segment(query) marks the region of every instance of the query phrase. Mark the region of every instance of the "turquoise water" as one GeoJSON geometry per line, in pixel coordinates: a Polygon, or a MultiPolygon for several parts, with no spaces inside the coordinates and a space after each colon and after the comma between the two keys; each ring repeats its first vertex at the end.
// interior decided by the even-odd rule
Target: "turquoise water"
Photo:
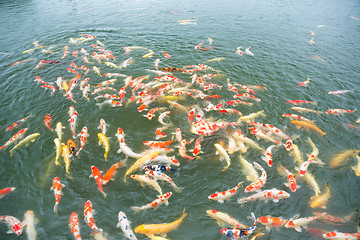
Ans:
{"type": "MultiPolygon", "coordinates": [[[[77,38],[84,34],[94,35],[113,53],[118,65],[131,56],[136,62],[122,70],[115,70],[103,64],[96,64],[102,72],[118,72],[135,77],[150,74],[144,69],[154,69],[154,59],[161,58],[160,67],[180,67],[202,63],[209,59],[223,57],[223,61],[206,63],[224,75],[213,80],[224,88],[212,90],[211,94],[220,94],[225,101],[232,99],[233,93],[227,90],[226,79],[246,85],[259,85],[267,87],[255,94],[262,101],[252,107],[236,107],[245,115],[264,109],[266,116],[255,120],[284,129],[288,135],[300,135],[295,141],[304,156],[312,151],[306,140],[310,137],[319,149],[319,156],[326,164],[332,155],[345,150],[359,148],[360,129],[346,126],[354,123],[360,117],[357,112],[340,116],[307,113],[301,115],[314,120],[317,126],[328,134],[322,137],[315,132],[296,129],[282,114],[295,113],[285,101],[295,99],[316,101],[318,105],[309,107],[324,112],[330,108],[359,109],[360,46],[360,21],[348,16],[360,17],[359,1],[221,1],[182,1],[178,3],[162,1],[38,1],[0,2],[1,29],[0,44],[1,113],[0,122],[2,129],[31,113],[33,117],[21,126],[29,128],[27,135],[37,132],[41,134],[34,144],[16,150],[11,158],[8,148],[1,151],[0,188],[14,186],[17,190],[0,200],[0,215],[13,215],[22,220],[25,212],[30,208],[40,220],[37,226],[38,239],[74,239],[68,226],[70,213],[74,211],[79,214],[82,239],[91,239],[91,231],[83,219],[83,208],[86,200],[91,200],[96,213],[95,218],[97,225],[105,231],[108,239],[124,239],[121,229],[116,228],[118,211],[124,211],[132,222],[132,228],[144,223],[162,223],[177,220],[185,207],[188,216],[177,230],[168,234],[168,239],[227,239],[219,233],[220,227],[205,213],[208,208],[226,212],[247,225],[252,224],[248,217],[252,211],[257,217],[266,215],[279,216],[289,219],[298,213],[302,217],[311,216],[313,211],[307,203],[314,192],[302,179],[298,178],[299,189],[288,198],[277,203],[259,201],[238,205],[236,198],[247,196],[242,189],[223,204],[207,199],[210,194],[233,187],[240,181],[249,184],[238,160],[239,152],[230,155],[231,165],[227,172],[220,171],[226,163],[216,160],[214,143],[227,140],[225,131],[220,131],[213,136],[204,138],[201,159],[189,161],[180,157],[176,147],[174,154],[181,164],[179,174],[169,174],[177,185],[184,188],[182,192],[173,194],[168,205],[135,214],[130,207],[144,205],[157,197],[155,191],[129,179],[125,184],[122,177],[135,159],[127,158],[126,167],[120,169],[113,181],[104,186],[106,198],[98,191],[94,179],[89,178],[91,164],[105,172],[115,163],[126,159],[126,155],[117,153],[119,146],[114,135],[118,127],[124,128],[126,144],[136,152],[145,151],[142,141],[155,140],[155,129],[161,126],[156,117],[150,121],[137,111],[138,104],[133,103],[117,108],[105,106],[100,110],[91,94],[89,102],[85,100],[77,87],[73,92],[76,103],[69,101],[58,89],[53,96],[33,80],[39,75],[44,81],[55,82],[58,76],[69,79],[75,76],[65,70],[73,60],[79,66],[84,64],[80,58],[72,58],[72,52],[83,47],[90,53],[95,50],[90,45],[96,40],[74,45],[68,44],[69,38],[77,38]],[[57,136],[44,126],[45,114],[52,115],[52,128],[59,120],[65,126],[63,142],[72,137],[68,120],[68,109],[72,104],[78,112],[77,134],[84,125],[89,129],[89,139],[79,158],[75,157],[70,165],[71,179],[67,176],[63,165],[56,167],[52,165],[55,154],[53,139],[57,136]],[[109,124],[107,132],[110,148],[108,161],[104,162],[104,149],[97,144],[98,124],[102,117],[109,124]],[[53,213],[54,195],[50,188],[55,175],[65,184],[57,215],[53,213]],[[147,50],[135,50],[124,56],[124,46],[142,46],[154,51],[154,57],[142,59],[147,50]],[[197,53],[193,47],[203,41],[206,47],[208,37],[212,37],[214,49],[197,53]],[[47,54],[38,49],[30,53],[21,54],[32,47],[36,40],[55,53],[47,54]],[[39,60],[58,60],[64,62],[33,70],[39,60]],[[250,47],[255,56],[234,54],[238,46],[250,47]],[[328,90],[353,89],[356,91],[339,96],[327,95],[328,90]],[[176,21],[197,18],[197,24],[181,25],[176,21]],[[64,45],[69,45],[69,56],[61,60],[64,45]],[[309,76],[311,81],[308,87],[298,87],[309,76]],[[308,44],[311,38],[310,31],[315,31],[314,44],[308,44]],[[167,60],[160,51],[167,51],[172,57],[167,60]],[[14,62],[35,58],[12,66],[14,62]]],[[[313,173],[322,191],[328,181],[332,193],[325,211],[338,216],[345,216],[360,208],[359,179],[351,168],[357,161],[352,157],[340,170],[310,165],[309,172],[313,173]]],[[[250,149],[244,156],[249,162],[258,161],[268,173],[268,180],[263,189],[277,188],[289,191],[282,183],[286,180],[277,173],[276,167],[282,164],[293,172],[296,165],[284,148],[273,152],[274,164],[272,168],[265,165],[259,153],[250,149]]],[[[168,141],[176,128],[181,127],[185,139],[189,140],[198,136],[190,133],[186,112],[177,111],[163,103],[152,103],[151,107],[164,106],[171,110],[171,115],[164,120],[174,125],[166,131],[168,141]]],[[[265,232],[263,239],[317,239],[304,229],[302,233],[283,228],[267,232],[259,223],[259,232],[265,232]]],[[[330,225],[317,222],[310,226],[330,231],[335,229],[346,232],[356,232],[357,221],[354,217],[347,225],[330,225]]],[[[197,105],[205,109],[207,104],[198,99],[187,98],[178,102],[185,106],[197,105]]],[[[225,116],[215,112],[207,112],[204,117],[232,121],[238,120],[234,115],[225,116]]],[[[19,237],[6,234],[7,226],[0,224],[0,239],[26,239],[25,233],[19,237]]],[[[1,131],[0,143],[6,143],[17,131],[1,131]]],[[[94,85],[108,79],[89,72],[90,84],[94,85]]],[[[180,73],[173,74],[187,83],[191,81],[191,75],[180,73]]],[[[248,137],[257,140],[249,133],[247,123],[239,127],[248,137]]],[[[113,85],[117,90],[124,85],[121,78],[113,85]]],[[[164,192],[173,190],[168,184],[161,183],[164,192]]],[[[258,144],[265,148],[271,144],[259,139],[258,144]]],[[[138,239],[147,239],[144,235],[137,234],[138,239]]],[[[220,100],[210,100],[216,104],[220,100]]],[[[127,97],[131,95],[129,87],[127,97]]]]}

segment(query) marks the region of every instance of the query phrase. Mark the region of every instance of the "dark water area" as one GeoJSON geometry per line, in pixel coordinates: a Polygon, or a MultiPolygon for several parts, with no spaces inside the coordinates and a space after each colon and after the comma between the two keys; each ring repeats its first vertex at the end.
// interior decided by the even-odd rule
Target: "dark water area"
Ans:
{"type": "MultiPolygon", "coordinates": [[[[360,208],[360,179],[351,168],[357,164],[356,157],[350,157],[340,168],[330,168],[329,161],[334,155],[346,150],[359,149],[360,125],[355,123],[359,117],[358,111],[337,116],[325,114],[328,109],[359,109],[360,49],[360,17],[360,2],[355,0],[337,1],[179,1],[52,1],[38,0],[34,1],[0,1],[0,102],[1,106],[0,125],[0,145],[4,144],[21,128],[28,128],[26,135],[41,133],[35,143],[18,148],[11,157],[9,151],[15,144],[0,151],[0,188],[16,187],[15,191],[0,200],[0,215],[11,215],[21,220],[26,210],[33,210],[40,223],[36,224],[37,239],[74,239],[68,226],[70,214],[75,211],[79,216],[82,239],[92,239],[91,230],[83,220],[84,203],[90,199],[96,212],[94,216],[97,226],[103,229],[109,239],[126,239],[117,226],[119,210],[125,212],[133,228],[144,223],[167,223],[178,219],[185,208],[188,215],[178,229],[167,234],[167,239],[229,239],[220,233],[221,227],[206,214],[206,210],[215,209],[227,213],[246,225],[253,225],[248,217],[252,211],[256,217],[269,215],[289,219],[298,214],[302,217],[312,216],[313,212],[320,210],[343,218],[360,208]],[[241,106],[234,107],[245,115],[263,110],[267,117],[258,117],[255,121],[274,125],[290,136],[299,136],[294,141],[306,160],[312,149],[306,140],[310,137],[319,150],[319,157],[326,165],[311,164],[307,170],[314,176],[322,194],[328,182],[332,193],[325,209],[312,209],[308,204],[315,191],[300,177],[296,178],[300,188],[288,198],[275,203],[260,200],[238,205],[237,198],[252,195],[242,190],[250,183],[239,161],[240,151],[230,154],[231,164],[228,170],[220,171],[227,164],[215,154],[215,143],[228,142],[227,133],[237,128],[265,149],[273,143],[257,139],[250,133],[248,124],[222,129],[212,136],[205,136],[202,141],[202,153],[198,159],[190,161],[179,156],[176,140],[169,146],[176,150],[169,154],[180,161],[180,171],[168,174],[183,191],[176,193],[169,184],[160,182],[163,192],[173,191],[169,205],[136,213],[130,207],[148,204],[157,197],[157,192],[129,178],[125,184],[122,176],[136,160],[118,152],[119,144],[115,135],[119,126],[124,130],[126,144],[137,153],[146,151],[143,141],[155,140],[155,129],[162,126],[157,119],[159,112],[151,121],[143,116],[147,111],[139,112],[135,102],[119,107],[104,106],[100,108],[91,93],[87,102],[78,87],[73,90],[74,104],[56,87],[56,79],[61,76],[69,82],[75,75],[66,70],[73,61],[77,66],[86,65],[91,71],[81,78],[90,77],[89,83],[92,87],[111,78],[99,77],[92,69],[93,65],[99,67],[101,73],[114,72],[136,77],[150,75],[144,83],[152,82],[157,75],[145,69],[155,70],[154,61],[161,58],[160,67],[182,67],[203,63],[218,71],[199,72],[198,76],[209,73],[218,75],[210,81],[223,87],[205,93],[211,95],[221,95],[222,99],[208,100],[214,104],[233,99],[233,93],[227,88],[227,78],[233,84],[265,86],[267,90],[256,90],[255,96],[262,100],[251,107],[241,106]],[[71,179],[66,173],[62,158],[60,166],[54,166],[56,133],[49,131],[44,124],[45,114],[51,114],[53,129],[58,121],[64,125],[63,143],[72,138],[68,110],[73,105],[78,113],[76,135],[86,126],[89,132],[88,140],[79,157],[74,157],[70,164],[71,179]],[[111,61],[117,65],[131,57],[135,62],[124,69],[116,69],[89,58],[94,64],[83,63],[79,49],[84,48],[88,53],[99,52],[90,44],[96,44],[97,39],[117,58],[111,61]],[[89,177],[93,164],[105,173],[114,163],[125,160],[125,167],[120,168],[112,181],[105,185],[106,199],[98,190],[95,180],[89,177]],[[321,136],[315,131],[299,129],[282,116],[286,113],[298,114],[312,120],[327,135],[321,136]],[[102,118],[106,120],[110,147],[108,161],[104,161],[104,148],[98,144],[99,122],[102,118]],[[210,194],[231,188],[243,180],[243,185],[233,197],[223,203],[207,199],[210,194]],[[295,112],[286,101],[296,99],[316,101],[317,105],[301,105],[324,113],[320,114],[295,112]],[[56,175],[65,186],[57,214],[53,212],[54,195],[50,188],[56,175]],[[33,80],[39,75],[44,81],[53,82],[57,89],[53,95],[33,80]],[[149,50],[137,49],[124,56],[126,46],[141,46],[155,52],[151,58],[142,58],[149,50]],[[16,130],[5,131],[6,127],[32,113],[32,117],[16,130]],[[212,38],[214,49],[198,52],[193,47],[204,41],[203,48],[209,45],[208,38],[212,38]],[[92,40],[71,44],[68,39],[81,38],[83,33],[97,37],[92,40]],[[235,54],[239,46],[249,47],[254,56],[235,54]],[[54,60],[62,62],[34,69],[40,60],[54,60]],[[329,91],[351,89],[355,91],[336,96],[328,94],[329,91]],[[197,19],[196,24],[179,24],[178,20],[197,19]],[[27,53],[22,52],[33,48],[36,40],[43,47],[27,53]],[[312,80],[307,87],[296,86],[308,78],[312,80]],[[62,59],[65,44],[69,46],[69,55],[62,59]],[[161,51],[169,53],[172,58],[166,59],[161,51]],[[77,59],[71,55],[76,49],[79,53],[77,59]],[[222,61],[205,61],[223,57],[222,61]]],[[[269,168],[261,158],[262,154],[251,148],[243,155],[248,162],[258,162],[267,171],[268,179],[263,189],[275,188],[291,192],[284,184],[285,179],[276,170],[281,164],[295,174],[298,165],[284,147],[273,150],[274,166],[269,168]]],[[[176,128],[181,128],[184,140],[198,139],[190,130],[187,118],[188,112],[195,104],[204,110],[208,104],[205,100],[187,97],[176,102],[190,109],[186,112],[171,107],[165,102],[153,102],[149,108],[164,106],[171,113],[164,121],[173,125],[164,132],[168,135],[164,140],[171,140],[176,128]]],[[[284,227],[267,231],[259,222],[257,232],[264,232],[262,239],[322,239],[303,229],[301,233],[284,227]]],[[[333,225],[317,221],[308,225],[326,231],[356,232],[359,225],[358,218],[353,217],[347,224],[333,225]]],[[[205,118],[233,122],[239,117],[211,111],[205,113],[205,118]]],[[[0,226],[0,239],[27,239],[25,232],[20,236],[6,233],[7,227],[3,222],[0,226]]],[[[174,76],[187,83],[191,83],[191,74],[173,72],[174,76]]],[[[113,86],[117,91],[124,86],[124,77],[117,77],[117,81],[113,86]]],[[[131,97],[131,90],[128,86],[125,101],[131,97]]],[[[145,235],[136,234],[138,239],[148,239],[145,235]]],[[[188,150],[194,147],[195,141],[186,146],[188,150]]],[[[141,169],[135,174],[144,174],[141,169]]],[[[79,137],[75,141],[79,146],[79,137]]]]}

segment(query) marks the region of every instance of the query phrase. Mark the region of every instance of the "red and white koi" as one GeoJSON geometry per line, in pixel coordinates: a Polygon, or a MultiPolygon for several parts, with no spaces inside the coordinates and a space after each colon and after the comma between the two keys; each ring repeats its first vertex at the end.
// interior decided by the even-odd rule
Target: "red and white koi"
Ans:
{"type": "Polygon", "coordinates": [[[323,221],[327,223],[334,224],[342,224],[346,223],[350,221],[354,214],[355,213],[352,213],[349,215],[342,218],[343,217],[338,217],[331,215],[326,212],[314,212],[312,213],[316,216],[319,216],[319,220],[323,221]]]}
{"type": "Polygon", "coordinates": [[[100,125],[96,128],[101,129],[101,131],[105,136],[106,132],[106,126],[107,128],[108,124],[107,125],[104,119],[100,119],[100,125]]]}
{"type": "Polygon", "coordinates": [[[266,162],[269,167],[272,167],[273,163],[272,150],[275,146],[276,148],[276,145],[272,145],[268,147],[265,151],[262,157],[261,155],[261,158],[266,162]]]}
{"type": "Polygon", "coordinates": [[[143,115],[143,116],[148,118],[150,121],[154,115],[156,111],[162,111],[166,109],[165,107],[156,107],[158,108],[153,108],[148,111],[147,115],[143,115]]]}
{"type": "Polygon", "coordinates": [[[330,231],[332,232],[327,232],[322,235],[324,239],[344,240],[355,240],[360,238],[360,232],[354,233],[344,233],[336,231],[330,231]]]}
{"type": "Polygon", "coordinates": [[[44,122],[46,127],[52,131],[54,130],[50,127],[50,124],[52,121],[51,117],[48,113],[45,117],[44,122]]]}
{"type": "Polygon", "coordinates": [[[158,118],[158,121],[163,125],[170,125],[164,122],[164,118],[170,114],[170,111],[166,111],[162,113],[161,113],[158,118]]]}
{"type": "Polygon", "coordinates": [[[300,227],[303,227],[312,222],[318,219],[319,217],[320,216],[315,216],[304,218],[298,218],[298,215],[296,215],[288,221],[286,223],[284,226],[286,227],[284,228],[292,228],[296,230],[298,232],[302,232],[302,228],[300,227]]]}
{"type": "Polygon", "coordinates": [[[204,42],[202,42],[198,44],[193,48],[195,49],[199,49],[204,42]]]}
{"type": "Polygon", "coordinates": [[[237,201],[239,204],[248,202],[249,201],[259,200],[263,200],[267,203],[270,199],[271,200],[276,203],[277,202],[281,199],[288,198],[290,197],[290,194],[285,191],[276,189],[277,188],[272,188],[274,189],[266,190],[256,193],[251,196],[242,198],[239,198],[237,201]]]}
{"type": "Polygon", "coordinates": [[[128,77],[126,75],[118,73],[104,73],[103,76],[110,77],[128,77]]]}
{"type": "Polygon", "coordinates": [[[136,207],[136,206],[131,207],[135,212],[135,213],[140,211],[142,210],[146,210],[152,208],[156,208],[163,204],[166,204],[164,205],[168,206],[168,201],[172,194],[172,192],[168,192],[160,196],[153,201],[145,205],[140,207],[136,207]]]}
{"type": "Polygon", "coordinates": [[[106,105],[110,105],[112,107],[119,107],[123,105],[119,102],[115,100],[110,99],[108,100],[107,100],[101,103],[97,103],[96,105],[98,105],[101,110],[102,106],[106,105]]]}
{"type": "Polygon", "coordinates": [[[354,92],[355,90],[356,89],[352,89],[350,90],[341,90],[333,91],[329,91],[328,94],[335,95],[339,95],[350,92],[354,92]]]}
{"type": "Polygon", "coordinates": [[[6,128],[5,131],[8,131],[16,128],[26,121],[27,120],[33,115],[31,114],[26,117],[17,121],[6,128]]]}
{"type": "Polygon", "coordinates": [[[56,87],[52,85],[42,85],[39,87],[46,88],[52,90],[51,95],[53,95],[56,90],[56,87]]]}
{"type": "Polygon", "coordinates": [[[163,51],[162,52],[166,58],[169,58],[167,59],[171,58],[170,54],[166,53],[168,52],[163,51]]]}
{"type": "Polygon", "coordinates": [[[246,102],[241,100],[229,100],[231,101],[227,101],[226,104],[229,105],[233,105],[235,106],[240,104],[244,105],[251,106],[254,104],[250,102],[246,102]]]}
{"type": "Polygon", "coordinates": [[[198,135],[210,136],[213,135],[219,130],[228,126],[232,126],[237,125],[239,124],[236,122],[208,122],[204,120],[200,120],[193,123],[191,128],[191,132],[198,135]]]}
{"type": "Polygon", "coordinates": [[[54,211],[56,213],[57,213],[58,205],[60,201],[61,196],[63,195],[62,192],[62,188],[66,186],[65,185],[61,183],[59,178],[57,177],[56,176],[53,180],[53,186],[49,189],[54,191],[55,200],[54,211]]]}
{"type": "Polygon", "coordinates": [[[288,180],[288,182],[284,183],[285,186],[289,188],[293,192],[295,192],[297,188],[301,188],[297,184],[295,176],[291,172],[281,165],[280,166],[278,169],[279,173],[283,175],[287,176],[288,180]]]}
{"type": "Polygon", "coordinates": [[[295,168],[298,170],[300,176],[303,177],[307,171],[308,168],[311,163],[317,163],[319,165],[323,165],[324,163],[322,161],[318,160],[317,161],[313,158],[310,157],[308,160],[301,164],[299,168],[295,168]]]}
{"type": "Polygon", "coordinates": [[[102,229],[97,227],[95,223],[95,221],[93,217],[93,209],[92,204],[90,200],[87,200],[84,205],[84,219],[85,221],[88,225],[93,231],[103,231],[102,229]]]}
{"type": "Polygon", "coordinates": [[[172,165],[179,167],[180,165],[179,161],[173,156],[171,157],[164,155],[159,155],[152,157],[149,162],[144,162],[143,166],[149,163],[153,164],[155,163],[159,163],[163,164],[172,165]]]}
{"type": "Polygon", "coordinates": [[[9,188],[0,189],[0,199],[7,195],[8,194],[12,192],[17,188],[14,187],[7,187],[9,188]]]}
{"type": "Polygon", "coordinates": [[[245,192],[252,192],[257,191],[266,183],[267,179],[267,174],[263,167],[261,167],[261,165],[256,162],[253,162],[254,167],[262,172],[262,174],[259,179],[255,182],[249,185],[245,188],[245,192]]]}
{"type": "Polygon", "coordinates": [[[310,78],[308,77],[306,81],[299,83],[298,86],[308,86],[308,85],[310,82],[310,78]]]}
{"type": "Polygon", "coordinates": [[[76,240],[81,240],[80,229],[79,223],[79,219],[77,214],[76,212],[72,212],[72,214],[70,216],[69,226],[73,235],[74,236],[76,240]]]}
{"type": "Polygon", "coordinates": [[[169,127],[169,125],[165,125],[167,126],[160,127],[155,130],[155,135],[156,135],[155,139],[157,140],[161,138],[165,138],[167,136],[163,131],[169,127]]]}
{"type": "Polygon", "coordinates": [[[0,221],[2,221],[6,223],[9,229],[7,232],[7,234],[9,234],[13,233],[17,235],[17,236],[21,235],[23,231],[23,227],[21,221],[18,219],[12,216],[6,215],[2,216],[0,216],[0,221]]]}
{"type": "Polygon", "coordinates": [[[294,114],[284,114],[281,116],[285,117],[295,120],[299,120],[312,123],[315,121],[311,120],[310,120],[304,117],[294,114]]]}
{"type": "Polygon", "coordinates": [[[163,181],[167,182],[173,187],[176,192],[180,192],[181,190],[174,182],[169,176],[164,173],[160,172],[162,171],[158,171],[148,170],[150,171],[146,171],[145,174],[153,178],[154,180],[159,181],[163,181]]]}
{"type": "Polygon", "coordinates": [[[285,102],[293,105],[307,104],[311,104],[315,105],[318,104],[314,101],[300,100],[289,100],[285,102]]]}
{"type": "Polygon", "coordinates": [[[68,45],[65,45],[64,48],[64,52],[62,57],[60,58],[62,59],[66,57],[68,55],[69,51],[68,49],[69,49],[68,45]]]}
{"type": "Polygon", "coordinates": [[[38,76],[36,76],[34,81],[36,81],[41,84],[46,85],[51,85],[54,83],[49,83],[44,81],[38,76]]]}
{"type": "Polygon", "coordinates": [[[86,86],[82,89],[82,93],[83,97],[87,99],[88,100],[89,100],[88,95],[88,94],[90,91],[90,85],[89,84],[85,85],[86,86]]]}
{"type": "Polygon", "coordinates": [[[116,92],[116,89],[111,87],[98,87],[100,88],[96,88],[92,93],[93,94],[99,93],[104,91],[108,91],[107,90],[116,92]]]}
{"type": "Polygon", "coordinates": [[[261,139],[259,138],[266,140],[264,141],[269,141],[274,143],[276,144],[280,144],[281,142],[275,139],[269,134],[263,131],[256,128],[249,128],[251,134],[253,134],[257,139],[261,139]]]}
{"type": "Polygon", "coordinates": [[[109,79],[111,80],[104,81],[99,84],[96,86],[94,87],[97,88],[102,87],[106,87],[110,85],[112,85],[118,80],[116,79],[109,79]]]}
{"type": "Polygon", "coordinates": [[[263,225],[265,226],[266,230],[269,230],[271,226],[272,227],[281,227],[285,224],[287,220],[282,218],[283,217],[277,218],[279,217],[266,216],[262,216],[258,218],[257,217],[257,222],[259,222],[263,225]]]}
{"type": "Polygon", "coordinates": [[[244,47],[241,46],[239,48],[238,46],[236,53],[240,55],[241,57],[243,54],[244,53],[240,50],[244,47]]]}
{"type": "Polygon", "coordinates": [[[139,154],[132,151],[126,144],[124,139],[125,137],[125,135],[122,128],[118,128],[118,130],[116,134],[115,135],[117,138],[118,139],[120,148],[119,149],[117,152],[119,153],[122,152],[126,155],[130,157],[137,158],[139,158],[144,155],[143,154],[139,154]]]}
{"type": "Polygon", "coordinates": [[[238,189],[239,189],[243,182],[239,182],[234,188],[229,189],[225,191],[220,192],[216,192],[212,194],[208,197],[208,199],[213,200],[215,200],[219,202],[220,203],[224,203],[224,200],[228,200],[233,196],[235,195],[238,189]]]}
{"type": "Polygon", "coordinates": [[[12,144],[16,143],[18,140],[22,138],[28,129],[29,128],[24,128],[19,131],[8,140],[4,145],[0,147],[0,150],[6,148],[6,147],[11,145],[12,144]]]}
{"type": "Polygon", "coordinates": [[[238,93],[238,89],[234,86],[231,84],[229,79],[227,79],[227,81],[228,89],[236,93],[238,93]]]}
{"type": "Polygon", "coordinates": [[[356,109],[352,110],[340,109],[330,109],[326,111],[327,114],[332,115],[340,115],[346,113],[352,113],[356,111],[356,109]]]}
{"type": "Polygon", "coordinates": [[[75,132],[76,126],[78,115],[77,111],[75,111],[71,116],[70,121],[69,119],[70,123],[70,127],[74,140],[76,135],[75,132]]]}
{"type": "Polygon", "coordinates": [[[84,147],[88,137],[89,137],[88,131],[86,126],[84,126],[81,131],[82,132],[77,135],[80,136],[80,147],[76,154],[77,156],[81,153],[80,152],[84,147]]]}
{"type": "Polygon", "coordinates": [[[100,98],[104,98],[114,100],[120,100],[120,97],[116,95],[104,94],[102,95],[100,95],[94,98],[96,100],[98,100],[100,98]]]}
{"type": "Polygon", "coordinates": [[[101,171],[95,166],[91,166],[91,168],[92,174],[88,177],[93,177],[96,181],[98,188],[98,189],[104,196],[105,197],[106,197],[106,193],[104,193],[103,189],[102,185],[103,187],[103,177],[101,175],[101,171]]]}
{"type": "Polygon", "coordinates": [[[246,93],[241,93],[243,94],[237,94],[232,97],[236,99],[239,98],[245,100],[255,100],[256,102],[260,102],[261,100],[250,94],[246,93]]]}
{"type": "Polygon", "coordinates": [[[201,143],[200,138],[198,138],[195,143],[194,149],[192,150],[192,154],[195,156],[200,155],[198,154],[203,153],[201,150],[201,143]]]}
{"type": "Polygon", "coordinates": [[[195,159],[194,157],[190,156],[186,153],[186,144],[188,142],[184,139],[183,139],[180,144],[179,147],[179,155],[184,158],[191,160],[195,159]]]}
{"type": "Polygon", "coordinates": [[[158,70],[159,62],[160,64],[160,59],[159,58],[155,60],[154,63],[155,69],[158,70]]]}
{"type": "Polygon", "coordinates": [[[151,148],[165,148],[172,143],[172,140],[168,140],[170,141],[145,141],[142,143],[151,148]]]}
{"type": "Polygon", "coordinates": [[[104,185],[110,181],[112,177],[116,174],[116,170],[120,167],[124,165],[123,164],[122,162],[119,162],[114,164],[109,168],[111,169],[107,170],[103,177],[103,185],[104,185]]]}
{"type": "Polygon", "coordinates": [[[237,83],[235,83],[236,86],[240,86],[242,88],[247,92],[253,94],[255,94],[255,91],[250,88],[250,87],[237,83]]]}

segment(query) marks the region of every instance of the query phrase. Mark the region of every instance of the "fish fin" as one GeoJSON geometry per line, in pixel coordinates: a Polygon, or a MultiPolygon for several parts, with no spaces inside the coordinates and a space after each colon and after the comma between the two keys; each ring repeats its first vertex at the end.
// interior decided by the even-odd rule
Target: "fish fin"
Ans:
{"type": "Polygon", "coordinates": [[[301,227],[298,227],[294,228],[297,232],[302,232],[302,228],[301,227]]]}
{"type": "Polygon", "coordinates": [[[136,206],[132,206],[131,209],[135,211],[135,213],[139,213],[137,212],[141,211],[141,208],[136,206]]]}
{"type": "Polygon", "coordinates": [[[25,220],[21,222],[22,227],[28,226],[27,225],[27,221],[25,220]]]}
{"type": "Polygon", "coordinates": [[[224,203],[224,200],[222,199],[216,200],[220,203],[224,203]]]}
{"type": "Polygon", "coordinates": [[[51,186],[50,191],[52,191],[54,189],[53,186],[51,186]]]}
{"type": "Polygon", "coordinates": [[[5,233],[10,234],[11,234],[15,232],[10,229],[5,233]]]}
{"type": "Polygon", "coordinates": [[[291,185],[287,182],[285,182],[284,185],[289,188],[290,186],[291,185]]]}
{"type": "Polygon", "coordinates": [[[273,199],[274,204],[275,203],[279,202],[279,199],[273,199]]]}
{"type": "Polygon", "coordinates": [[[216,219],[217,224],[221,227],[225,227],[227,224],[225,222],[218,219],[217,221],[216,219]]]}

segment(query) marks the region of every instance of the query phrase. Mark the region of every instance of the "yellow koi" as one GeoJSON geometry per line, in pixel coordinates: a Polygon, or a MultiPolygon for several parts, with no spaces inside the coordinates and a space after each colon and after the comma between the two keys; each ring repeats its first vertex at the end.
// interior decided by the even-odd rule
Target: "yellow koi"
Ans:
{"type": "Polygon", "coordinates": [[[353,150],[346,150],[342,152],[337,154],[329,160],[329,166],[332,168],[337,167],[344,163],[347,160],[352,157],[356,157],[360,152],[360,150],[356,149],[351,149],[353,150]]]}
{"type": "Polygon", "coordinates": [[[70,151],[67,145],[63,145],[62,148],[61,154],[63,158],[65,163],[65,167],[67,174],[71,175],[70,174],[70,172],[69,172],[71,160],[69,156],[70,155],[70,151]]]}
{"type": "Polygon", "coordinates": [[[62,88],[66,91],[70,90],[69,89],[69,86],[66,81],[63,81],[62,84],[62,88]]]}
{"type": "Polygon", "coordinates": [[[257,171],[255,169],[252,164],[250,164],[247,160],[242,157],[242,155],[239,155],[239,159],[242,166],[242,169],[245,174],[247,174],[247,180],[251,182],[256,182],[259,178],[257,171]]]}
{"type": "Polygon", "coordinates": [[[293,155],[295,162],[299,164],[300,165],[304,163],[303,158],[303,156],[301,152],[296,144],[293,144],[293,147],[291,151],[291,155],[293,155]]]}
{"type": "Polygon", "coordinates": [[[60,158],[62,150],[62,146],[65,145],[61,143],[59,139],[60,138],[55,138],[54,141],[56,149],[56,154],[55,163],[56,165],[60,165],[59,161],[57,160],[60,158]]]}
{"type": "Polygon", "coordinates": [[[326,189],[324,193],[320,195],[311,197],[311,200],[309,202],[310,207],[315,208],[326,208],[326,205],[331,195],[330,193],[330,189],[327,182],[326,187],[326,189]]]}
{"type": "Polygon", "coordinates": [[[322,130],[315,125],[311,123],[302,121],[294,120],[293,120],[290,122],[298,127],[296,128],[304,128],[316,131],[317,132],[322,136],[326,134],[326,133],[322,131],[322,130]]]}
{"type": "Polygon", "coordinates": [[[134,231],[137,233],[144,234],[150,238],[151,238],[155,235],[164,235],[169,232],[175,230],[182,222],[187,215],[184,208],[183,214],[181,218],[170,223],[156,224],[143,224],[136,227],[134,231]]]}
{"type": "Polygon", "coordinates": [[[264,110],[261,110],[261,111],[254,113],[248,114],[250,115],[240,117],[237,121],[238,122],[244,121],[248,123],[252,121],[254,119],[261,116],[266,117],[266,114],[264,114],[264,110]]]}
{"type": "Polygon", "coordinates": [[[320,189],[313,175],[312,175],[308,172],[306,172],[303,177],[303,178],[308,185],[310,185],[315,192],[315,193],[317,197],[320,193],[320,189]]]}
{"type": "Polygon", "coordinates": [[[124,176],[124,182],[126,182],[126,177],[131,174],[135,171],[141,166],[142,166],[144,162],[160,154],[160,151],[156,150],[157,151],[151,151],[144,154],[144,155],[137,159],[137,160],[126,172],[124,176]]]}
{"type": "Polygon", "coordinates": [[[100,69],[98,67],[94,66],[93,67],[94,72],[100,76],[101,76],[100,69]]]}
{"type": "Polygon", "coordinates": [[[360,158],[357,154],[356,158],[358,162],[357,165],[353,166],[352,168],[355,172],[356,176],[360,176],[360,158]]]}
{"type": "Polygon", "coordinates": [[[22,140],[17,144],[10,150],[10,156],[12,156],[14,150],[24,145],[27,146],[28,146],[29,142],[34,142],[36,139],[40,134],[39,133],[35,133],[33,134],[32,134],[28,136],[22,140]]]}
{"type": "Polygon", "coordinates": [[[144,58],[151,57],[154,53],[152,50],[149,50],[149,54],[148,52],[147,54],[142,57],[144,58]]]}
{"type": "Polygon", "coordinates": [[[221,169],[221,171],[224,171],[228,169],[231,163],[230,158],[228,154],[224,148],[219,144],[214,144],[215,147],[217,151],[216,150],[216,155],[220,155],[220,160],[225,160],[227,164],[224,168],[221,169]]]}
{"type": "Polygon", "coordinates": [[[58,122],[56,125],[55,131],[56,131],[58,138],[60,141],[61,143],[62,139],[62,129],[65,129],[65,126],[64,128],[61,122],[58,122]]]}
{"type": "Polygon", "coordinates": [[[106,162],[107,160],[108,153],[110,149],[108,139],[103,133],[98,133],[99,144],[98,142],[99,146],[100,145],[102,144],[105,150],[104,157],[106,162]]]}

